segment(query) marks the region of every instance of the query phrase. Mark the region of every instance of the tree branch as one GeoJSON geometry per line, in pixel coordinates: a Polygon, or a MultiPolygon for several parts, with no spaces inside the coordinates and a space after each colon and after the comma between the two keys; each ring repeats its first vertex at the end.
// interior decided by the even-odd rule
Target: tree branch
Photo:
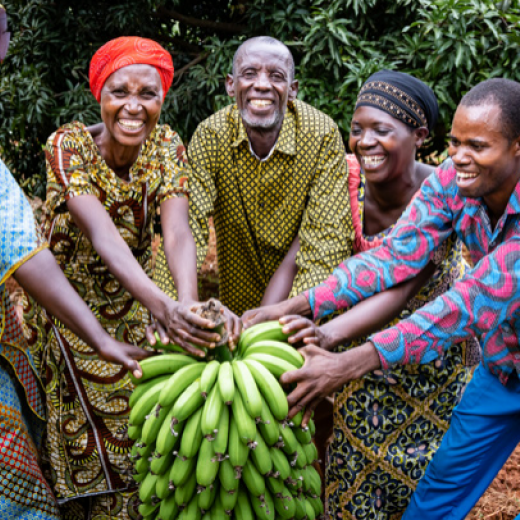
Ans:
{"type": "Polygon", "coordinates": [[[209,20],[204,20],[186,16],[173,10],[160,7],[156,10],[158,15],[170,18],[191,26],[209,29],[219,32],[226,32],[235,34],[244,33],[249,29],[245,26],[231,23],[220,22],[216,22],[209,20]]]}
{"type": "Polygon", "coordinates": [[[175,87],[179,83],[181,79],[183,74],[190,68],[204,60],[209,54],[209,52],[204,52],[206,53],[201,54],[198,56],[193,60],[175,72],[176,81],[175,82],[175,87]]]}
{"type": "Polygon", "coordinates": [[[194,55],[198,55],[202,52],[203,48],[185,41],[180,38],[163,35],[157,35],[156,38],[161,41],[165,42],[169,42],[178,47],[185,50],[187,54],[194,55]]]}

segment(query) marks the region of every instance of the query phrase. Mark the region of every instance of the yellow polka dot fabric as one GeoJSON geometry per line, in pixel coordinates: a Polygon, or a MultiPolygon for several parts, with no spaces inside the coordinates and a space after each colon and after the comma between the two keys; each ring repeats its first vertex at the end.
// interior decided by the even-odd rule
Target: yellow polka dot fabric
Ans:
{"type": "MultiPolygon", "coordinates": [[[[291,292],[291,296],[318,284],[351,252],[352,225],[347,187],[347,172],[344,146],[337,126],[329,117],[305,103],[297,100],[288,105],[281,131],[272,154],[263,162],[252,156],[246,131],[236,106],[227,106],[200,124],[188,146],[190,199],[190,224],[196,241],[199,268],[206,255],[209,232],[208,219],[213,216],[216,230],[220,285],[220,300],[236,313],[241,315],[245,310],[259,306],[268,283],[287,253],[295,237],[299,236],[300,250],[297,256],[298,271],[291,292]]],[[[155,278],[158,285],[170,295],[175,293],[162,246],[158,255],[155,278]]]]}

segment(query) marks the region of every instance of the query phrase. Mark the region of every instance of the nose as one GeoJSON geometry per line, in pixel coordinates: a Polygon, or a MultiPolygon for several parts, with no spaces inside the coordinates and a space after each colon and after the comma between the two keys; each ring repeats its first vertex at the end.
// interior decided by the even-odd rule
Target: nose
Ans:
{"type": "Polygon", "coordinates": [[[364,148],[369,148],[374,146],[378,143],[373,132],[369,130],[365,130],[361,132],[358,143],[358,146],[364,148]]]}
{"type": "Polygon", "coordinates": [[[455,165],[460,165],[460,166],[469,164],[471,160],[470,156],[469,156],[467,147],[463,146],[455,146],[451,143],[448,150],[448,153],[455,165]]]}
{"type": "Polygon", "coordinates": [[[125,106],[126,110],[130,113],[135,114],[133,113],[138,113],[142,108],[142,106],[137,96],[129,96],[126,101],[125,106]]]}
{"type": "Polygon", "coordinates": [[[271,84],[267,72],[260,72],[256,77],[254,85],[255,88],[261,90],[268,90],[271,88],[271,84]]]}

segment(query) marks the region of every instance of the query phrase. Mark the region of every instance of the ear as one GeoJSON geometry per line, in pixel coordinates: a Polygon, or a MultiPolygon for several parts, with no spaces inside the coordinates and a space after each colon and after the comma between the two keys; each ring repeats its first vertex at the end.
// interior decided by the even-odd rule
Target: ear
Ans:
{"type": "Polygon", "coordinates": [[[297,96],[299,85],[299,84],[298,80],[293,80],[289,88],[288,99],[288,101],[292,101],[291,102],[295,100],[297,96]]]}
{"type": "Polygon", "coordinates": [[[425,127],[421,127],[415,130],[414,129],[415,138],[415,142],[416,148],[420,148],[428,136],[429,134],[429,130],[425,127]]]}
{"type": "Polygon", "coordinates": [[[234,80],[232,75],[231,74],[227,74],[226,80],[225,82],[225,86],[227,93],[230,97],[234,97],[235,95],[234,80]]]}

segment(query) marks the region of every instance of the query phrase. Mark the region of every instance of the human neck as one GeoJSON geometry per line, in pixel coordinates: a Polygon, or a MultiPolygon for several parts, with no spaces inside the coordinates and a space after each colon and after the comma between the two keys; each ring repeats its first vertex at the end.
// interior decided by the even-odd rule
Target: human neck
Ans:
{"type": "Polygon", "coordinates": [[[268,130],[253,128],[246,128],[246,132],[248,136],[252,149],[261,160],[267,157],[275,145],[279,135],[281,126],[274,129],[268,129],[268,130]]]}
{"type": "Polygon", "coordinates": [[[384,211],[389,211],[406,207],[422,183],[423,177],[420,173],[421,165],[414,160],[404,169],[400,175],[386,182],[377,182],[379,183],[370,182],[367,178],[365,183],[366,189],[366,194],[375,205],[384,211]]]}
{"type": "Polygon", "coordinates": [[[115,172],[117,176],[124,180],[128,180],[130,169],[137,159],[141,148],[141,146],[131,147],[122,145],[113,140],[105,129],[98,136],[95,141],[106,164],[115,172]]]}

